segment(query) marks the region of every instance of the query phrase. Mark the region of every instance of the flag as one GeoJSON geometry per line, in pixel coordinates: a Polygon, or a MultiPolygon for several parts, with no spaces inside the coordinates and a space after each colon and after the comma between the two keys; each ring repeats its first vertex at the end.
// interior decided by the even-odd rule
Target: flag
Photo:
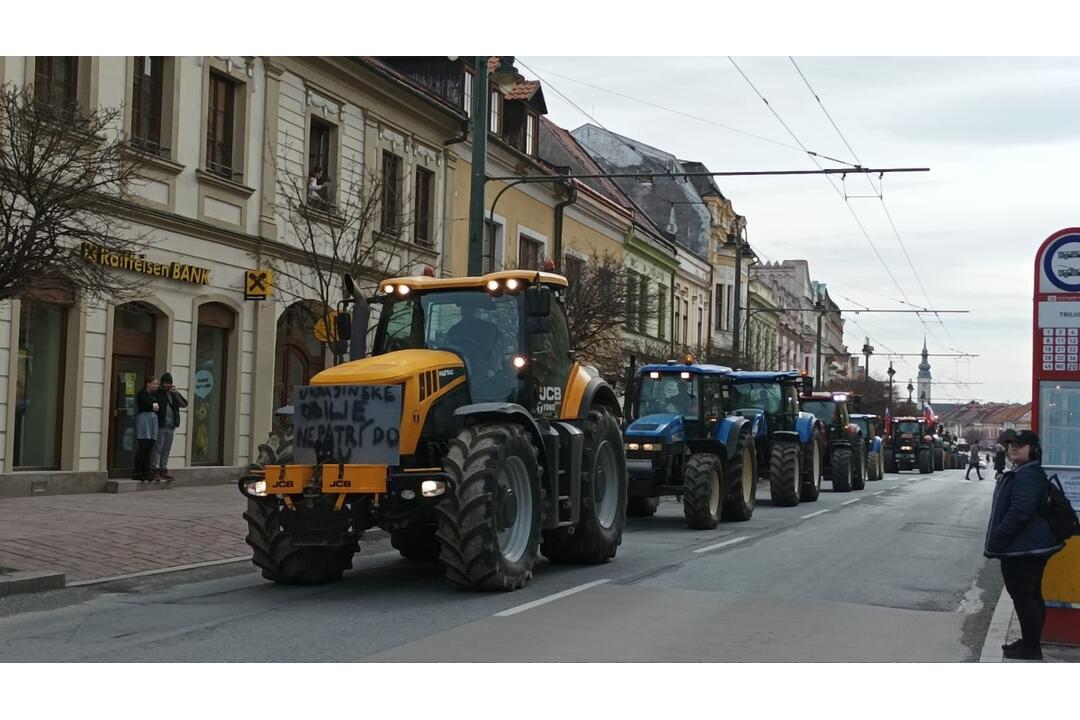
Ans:
{"type": "Polygon", "coordinates": [[[924,418],[930,431],[933,432],[933,428],[935,424],[935,417],[931,407],[928,402],[924,406],[924,418]]]}
{"type": "Polygon", "coordinates": [[[890,411],[888,407],[887,407],[885,412],[884,423],[885,430],[884,431],[886,436],[891,436],[892,432],[892,419],[890,411]]]}

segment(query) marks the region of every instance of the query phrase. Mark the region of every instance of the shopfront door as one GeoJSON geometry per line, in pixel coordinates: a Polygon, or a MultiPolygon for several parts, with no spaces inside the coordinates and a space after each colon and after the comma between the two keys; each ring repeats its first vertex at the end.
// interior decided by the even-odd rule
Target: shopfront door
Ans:
{"type": "Polygon", "coordinates": [[[158,327],[157,314],[151,307],[138,303],[130,303],[117,307],[114,322],[110,415],[108,465],[109,475],[113,477],[129,477],[133,469],[135,450],[137,446],[135,423],[137,413],[135,399],[147,379],[156,371],[155,360],[156,335],[158,327]]]}
{"type": "Polygon", "coordinates": [[[150,358],[114,355],[114,369],[111,416],[109,469],[111,476],[126,476],[131,474],[133,467],[134,452],[137,446],[135,431],[136,404],[135,399],[137,392],[142,389],[144,380],[152,370],[150,358]]]}

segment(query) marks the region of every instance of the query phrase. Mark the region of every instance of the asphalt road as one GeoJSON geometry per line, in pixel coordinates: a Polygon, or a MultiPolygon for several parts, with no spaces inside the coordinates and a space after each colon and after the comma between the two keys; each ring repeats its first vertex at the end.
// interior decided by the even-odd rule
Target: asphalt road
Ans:
{"type": "Polygon", "coordinates": [[[680,506],[667,500],[654,518],[631,520],[616,559],[602,566],[570,567],[541,563],[529,588],[509,595],[471,592],[450,588],[433,565],[408,563],[382,543],[365,547],[341,583],[313,588],[279,587],[266,582],[245,563],[0,599],[0,661],[166,662],[203,661],[976,661],[1000,590],[999,572],[982,557],[982,541],[993,482],[964,482],[962,470],[927,474],[890,475],[859,492],[833,494],[827,481],[819,501],[792,508],[772,507],[762,485],[753,519],[702,532],[685,529],[680,506]]]}

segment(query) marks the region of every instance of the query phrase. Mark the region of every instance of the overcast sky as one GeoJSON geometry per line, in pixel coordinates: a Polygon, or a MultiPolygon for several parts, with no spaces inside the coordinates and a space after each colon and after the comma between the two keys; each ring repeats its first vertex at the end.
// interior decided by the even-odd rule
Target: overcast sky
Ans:
{"type": "MultiPolygon", "coordinates": [[[[867,334],[876,348],[870,372],[884,378],[887,349],[897,353],[919,352],[925,330],[930,353],[977,353],[976,359],[931,358],[934,381],[969,384],[936,385],[932,397],[940,401],[1029,401],[1030,393],[1032,265],[1035,249],[1052,231],[1079,224],[1080,110],[1080,60],[1000,58],[794,58],[864,167],[930,167],[929,173],[884,176],[884,204],[875,197],[845,201],[823,177],[719,178],[721,189],[748,221],[750,243],[767,260],[806,258],[814,279],[824,282],[841,307],[905,308],[904,297],[852,217],[850,204],[911,304],[923,307],[970,310],[970,314],[924,318],[903,314],[845,315],[847,348],[858,353],[867,334]],[[915,269],[909,265],[885,214],[886,206],[915,269]]],[[[814,165],[727,58],[585,58],[521,56],[522,73],[543,80],[550,119],[569,130],[590,121],[690,160],[702,161],[712,170],[809,169],[814,165]],[[594,85],[667,108],[657,108],[587,86],[594,85]],[[777,141],[746,136],[718,124],[777,141]]],[[[734,59],[807,149],[853,163],[854,159],[787,56],[734,59]]],[[[898,382],[915,377],[918,358],[895,358],[898,382]]],[[[847,176],[848,195],[870,195],[873,191],[864,178],[847,176]]]]}

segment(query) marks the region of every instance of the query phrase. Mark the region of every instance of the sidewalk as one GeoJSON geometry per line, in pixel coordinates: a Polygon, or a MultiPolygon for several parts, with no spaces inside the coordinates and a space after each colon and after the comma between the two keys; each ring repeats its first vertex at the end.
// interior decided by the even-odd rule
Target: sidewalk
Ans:
{"type": "MultiPolygon", "coordinates": [[[[1002,589],[985,639],[980,661],[985,663],[1016,662],[1026,662],[1017,660],[1007,660],[1002,657],[1000,645],[1018,640],[1021,635],[1019,624],[1012,602],[1006,591],[1002,589]]],[[[1042,643],[1043,662],[1060,662],[1075,663],[1080,662],[1080,647],[1042,643]]]]}
{"type": "Polygon", "coordinates": [[[64,572],[68,583],[251,555],[245,540],[246,526],[242,516],[247,502],[233,484],[114,494],[83,494],[0,499],[0,568],[11,570],[64,572]]]}

